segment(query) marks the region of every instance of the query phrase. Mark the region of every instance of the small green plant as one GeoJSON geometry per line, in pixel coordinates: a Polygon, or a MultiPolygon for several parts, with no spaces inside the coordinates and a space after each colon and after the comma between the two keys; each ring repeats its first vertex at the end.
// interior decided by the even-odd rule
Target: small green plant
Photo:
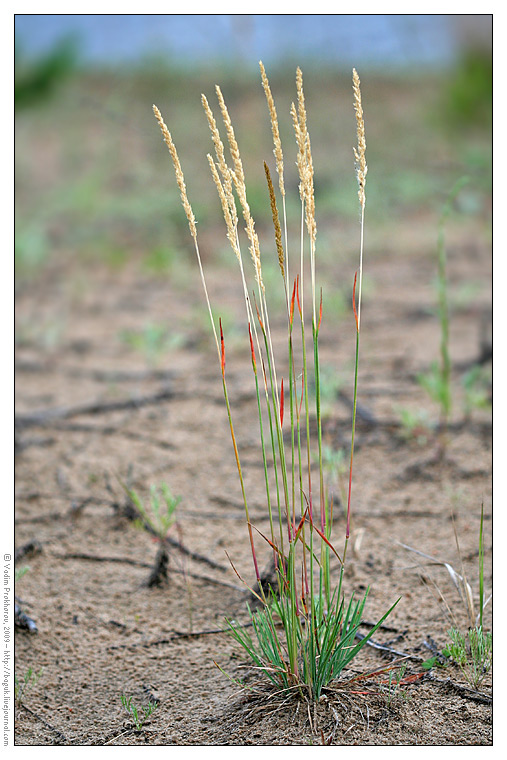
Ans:
{"type": "Polygon", "coordinates": [[[18,707],[22,706],[26,692],[36,685],[42,674],[43,668],[40,669],[38,673],[35,673],[34,669],[30,666],[26,672],[24,678],[20,681],[15,673],[14,679],[14,690],[15,700],[18,707]]]}
{"type": "Polygon", "coordinates": [[[449,350],[449,316],[448,293],[447,258],[445,243],[445,224],[452,210],[454,201],[461,190],[469,181],[468,177],[462,177],[453,186],[443,207],[439,222],[437,252],[437,292],[438,314],[440,326],[440,361],[432,363],[429,371],[419,375],[418,380],[433,401],[440,406],[440,425],[442,433],[442,441],[444,441],[452,405],[451,376],[451,364],[449,350]]]}
{"type": "Polygon", "coordinates": [[[389,673],[387,683],[384,687],[383,690],[386,696],[387,706],[390,707],[395,700],[403,696],[403,690],[400,686],[406,671],[406,664],[402,664],[400,667],[389,670],[389,673]]]}
{"type": "Polygon", "coordinates": [[[421,668],[425,671],[429,671],[435,667],[439,667],[444,668],[447,666],[446,656],[439,653],[431,657],[421,663],[421,668]]]}
{"type": "Polygon", "coordinates": [[[431,431],[431,422],[427,411],[422,409],[414,410],[403,407],[397,407],[396,410],[399,416],[401,427],[401,434],[404,439],[414,439],[420,445],[426,445],[431,431]]]}
{"type": "Polygon", "coordinates": [[[158,487],[152,484],[150,488],[150,495],[148,503],[144,503],[136,491],[128,487],[120,481],[122,486],[130,500],[136,509],[137,517],[135,523],[141,528],[149,531],[157,538],[159,546],[153,568],[145,585],[150,588],[163,585],[168,577],[169,554],[167,548],[166,535],[176,520],[176,509],[181,501],[181,497],[174,497],[166,483],[161,483],[158,487]]]}
{"type": "Polygon", "coordinates": [[[462,378],[462,384],[464,391],[463,411],[466,418],[470,417],[474,409],[491,410],[491,402],[489,394],[491,379],[491,369],[477,365],[468,370],[462,378]]]}
{"type": "Polygon", "coordinates": [[[16,584],[27,572],[29,572],[30,568],[29,566],[22,566],[20,567],[15,569],[15,580],[16,584]]]}
{"type": "MultiPolygon", "coordinates": [[[[484,631],[483,624],[483,616],[484,610],[491,598],[484,600],[484,506],[481,504],[481,513],[479,537],[479,610],[475,618],[475,625],[470,625],[465,636],[454,627],[448,632],[452,642],[448,648],[450,656],[458,665],[469,682],[476,686],[480,685],[492,664],[492,633],[484,631]]],[[[474,612],[473,599],[469,613],[469,619],[473,621],[474,612]]]]}
{"type": "Polygon", "coordinates": [[[141,731],[148,718],[153,714],[154,710],[158,707],[158,703],[149,701],[146,707],[143,706],[140,712],[133,703],[133,698],[131,695],[128,699],[125,694],[122,694],[121,699],[122,704],[125,710],[132,720],[137,731],[141,731]]]}
{"type": "Polygon", "coordinates": [[[128,489],[128,494],[138,511],[143,521],[149,525],[157,537],[163,542],[170,528],[176,520],[176,510],[181,500],[180,496],[174,497],[169,487],[166,483],[162,483],[158,486],[152,484],[150,487],[150,494],[149,501],[146,505],[134,489],[128,489]]]}
{"type": "Polygon", "coordinates": [[[195,250],[220,367],[225,404],[243,502],[256,584],[251,590],[261,607],[255,611],[247,607],[252,631],[228,620],[230,632],[266,679],[277,688],[317,702],[326,686],[343,672],[394,608],[396,601],[362,639],[355,641],[369,591],[358,598],[344,594],[344,569],[351,530],[352,478],[357,402],[363,266],[366,164],[366,146],[359,77],[353,70],[353,91],[358,140],[354,152],[360,211],[359,264],[352,287],[354,362],[353,401],[344,547],[340,557],[332,542],[333,516],[331,505],[326,497],[322,427],[327,377],[321,370],[319,358],[319,337],[323,315],[323,297],[316,280],[316,224],[313,164],[301,70],[296,75],[297,105],[292,104],[291,115],[296,142],[300,208],[298,230],[300,250],[289,257],[283,157],[277,114],[267,75],[261,62],[262,82],[269,110],[282,208],[281,219],[270,170],[264,162],[269,202],[274,229],[273,261],[278,261],[280,290],[283,294],[286,328],[284,377],[280,377],[274,346],[259,241],[251,211],[242,160],[227,106],[218,85],[216,91],[233,165],[229,166],[216,120],[205,96],[201,98],[211,132],[215,155],[207,158],[222,207],[228,240],[238,263],[244,302],[257,411],[268,527],[265,535],[252,524],[245,481],[234,426],[227,381],[224,324],[214,318],[199,250],[196,219],[188,198],[184,177],[174,142],[157,106],[153,109],[172,159],[195,250]],[[242,211],[255,280],[250,289],[241,251],[238,206],[242,211]],[[275,579],[264,580],[259,569],[257,534],[276,569],[275,579]],[[338,560],[337,575],[331,575],[331,558],[338,560]]]}
{"type": "MultiPolygon", "coordinates": [[[[484,610],[491,599],[491,594],[485,601],[484,584],[484,506],[481,505],[478,558],[479,571],[478,610],[474,599],[474,595],[461,561],[461,573],[457,572],[450,563],[438,560],[418,550],[402,544],[406,549],[428,559],[433,563],[444,566],[457,590],[468,620],[468,628],[466,633],[462,633],[451,607],[447,602],[438,588],[438,592],[447,609],[454,624],[448,632],[452,643],[442,650],[442,655],[455,662],[460,668],[468,681],[475,686],[479,685],[490,668],[492,660],[492,634],[484,630],[483,624],[484,610]]],[[[442,664],[437,655],[422,664],[427,670],[435,664],[442,664]]],[[[458,538],[455,528],[455,537],[459,556],[461,557],[458,538]]]]}
{"type": "Polygon", "coordinates": [[[466,635],[453,627],[447,632],[452,642],[443,650],[443,654],[457,664],[467,681],[475,687],[479,686],[491,668],[492,660],[492,633],[483,631],[480,625],[467,630],[466,635]]]}
{"type": "Polygon", "coordinates": [[[149,366],[156,366],[167,351],[171,348],[176,348],[181,344],[182,340],[181,336],[177,334],[169,334],[167,327],[161,324],[155,324],[149,323],[141,331],[135,330],[125,330],[121,331],[119,336],[122,342],[134,350],[140,352],[144,357],[149,366]]]}

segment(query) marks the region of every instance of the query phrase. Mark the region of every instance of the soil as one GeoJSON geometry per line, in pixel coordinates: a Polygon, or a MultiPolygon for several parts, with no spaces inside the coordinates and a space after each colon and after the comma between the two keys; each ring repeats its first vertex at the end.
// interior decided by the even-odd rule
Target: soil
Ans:
{"type": "MultiPolygon", "coordinates": [[[[438,356],[439,328],[434,313],[434,260],[425,245],[404,245],[410,238],[410,219],[395,251],[379,245],[366,263],[370,287],[363,304],[359,393],[360,408],[354,464],[352,534],[346,574],[347,593],[370,590],[362,633],[400,596],[400,602],[372,640],[407,656],[404,677],[395,694],[386,694],[389,672],[353,681],[354,676],[381,671],[402,656],[367,645],[316,706],[263,689],[244,690],[227,675],[255,688],[259,678],[225,630],[225,616],[245,623],[248,592],[231,567],[226,552],[243,578],[252,584],[253,574],[247,531],[223,399],[220,370],[208,329],[194,318],[203,301],[196,270],[189,269],[184,289],[170,278],[144,274],[134,263],[118,269],[61,262],[33,282],[21,282],[17,298],[17,319],[48,325],[53,318],[63,320],[62,334],[52,343],[35,330],[18,343],[16,358],[16,549],[34,543],[17,563],[30,569],[16,584],[21,607],[36,623],[37,633],[16,629],[16,673],[22,677],[29,667],[42,674],[15,713],[17,745],[428,745],[489,745],[492,741],[491,673],[475,691],[455,665],[426,669],[421,665],[448,643],[449,607],[461,628],[466,629],[465,611],[446,569],[402,548],[403,543],[465,571],[478,598],[478,543],[481,503],[485,513],[485,587],[491,590],[491,413],[476,408],[464,417],[460,378],[481,356],[490,307],[491,255],[483,236],[462,226],[449,244],[449,268],[454,286],[473,280],[477,287],[472,303],[453,309],[450,347],[453,366],[453,409],[443,454],[439,435],[422,429],[409,432],[400,424],[399,408],[426,409],[434,421],[439,413],[416,380],[438,356]],[[151,484],[165,481],[182,499],[169,535],[167,579],[147,587],[159,547],[155,537],[134,522],[121,480],[146,497],[151,484]],[[150,363],[117,336],[147,320],[169,324],[179,338],[150,363]],[[155,701],[158,706],[138,731],[121,705],[123,693],[139,708],[155,701]],[[85,280],[85,289],[68,286],[85,280]]],[[[266,528],[262,470],[257,442],[256,402],[246,343],[230,326],[226,337],[229,392],[253,522],[262,530],[266,528]]],[[[324,441],[336,450],[349,448],[354,337],[352,309],[347,307],[338,327],[324,312],[320,346],[322,364],[334,368],[344,382],[326,401],[324,441]]],[[[237,279],[228,266],[209,269],[211,298],[240,321],[242,309],[237,279]]],[[[333,482],[337,537],[345,530],[339,477],[333,482]]],[[[283,350],[284,318],[274,315],[275,346],[283,350]]]]}

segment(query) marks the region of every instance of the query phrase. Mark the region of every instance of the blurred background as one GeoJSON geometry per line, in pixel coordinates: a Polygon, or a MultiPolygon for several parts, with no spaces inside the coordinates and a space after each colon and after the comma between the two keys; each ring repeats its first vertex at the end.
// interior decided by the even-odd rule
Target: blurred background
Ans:
{"type": "Polygon", "coordinates": [[[219,204],[205,158],[211,144],[200,100],[203,91],[216,110],[215,83],[220,83],[234,123],[245,166],[251,207],[260,234],[269,231],[262,159],[272,160],[271,131],[257,64],[261,58],[266,66],[279,116],[290,193],[289,214],[298,214],[297,180],[289,111],[295,92],[295,67],[302,66],[315,167],[319,256],[336,266],[356,247],[358,214],[352,147],[355,142],[355,120],[352,106],[351,71],[354,65],[361,75],[368,145],[368,255],[396,250],[402,255],[424,248],[434,253],[440,212],[453,184],[465,174],[470,180],[456,202],[460,229],[489,245],[491,233],[492,15],[22,15],[15,16],[15,170],[16,174],[15,253],[17,294],[31,288],[32,297],[19,307],[16,330],[17,344],[53,345],[65,339],[65,316],[99,270],[115,274],[134,267],[137,277],[166,277],[182,287],[195,282],[194,255],[171,164],[152,114],[152,103],[158,104],[176,142],[199,226],[203,257],[219,266],[230,260],[219,204]],[[59,283],[61,300],[53,300],[54,313],[43,318],[37,302],[45,286],[54,288],[59,283]]]}

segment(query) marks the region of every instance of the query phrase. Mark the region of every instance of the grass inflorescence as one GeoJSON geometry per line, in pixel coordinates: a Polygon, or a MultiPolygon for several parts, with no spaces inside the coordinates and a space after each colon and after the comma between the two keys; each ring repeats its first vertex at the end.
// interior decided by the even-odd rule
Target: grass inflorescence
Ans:
{"type": "Polygon", "coordinates": [[[393,605],[363,639],[356,639],[368,592],[358,598],[344,594],[344,571],[351,526],[353,460],[357,401],[367,167],[365,129],[359,75],[353,70],[353,103],[357,126],[357,146],[353,149],[357,179],[360,216],[359,264],[352,288],[355,347],[354,393],[343,550],[338,554],[333,537],[333,506],[325,487],[325,451],[322,440],[322,381],[319,357],[319,336],[323,318],[323,295],[317,284],[317,234],[313,162],[301,69],[296,72],[296,97],[290,110],[295,139],[301,215],[299,221],[299,251],[289,253],[284,162],[276,107],[263,63],[259,66],[271,124],[280,204],[268,162],[264,162],[269,207],[274,229],[274,246],[285,303],[287,334],[284,377],[280,376],[274,350],[259,239],[251,210],[241,155],[229,111],[219,86],[215,89],[230,159],[226,159],[226,149],[208,99],[203,94],[202,103],[210,130],[214,153],[206,156],[223,211],[226,235],[239,266],[257,407],[268,530],[262,533],[252,522],[227,385],[226,342],[222,321],[214,319],[199,248],[195,216],[188,198],[183,172],[173,139],[157,106],[153,109],[170,153],[194,245],[220,367],[225,402],[243,502],[255,577],[251,590],[256,599],[256,611],[248,608],[252,631],[229,622],[230,631],[265,677],[281,690],[292,690],[317,701],[325,687],[345,669],[393,609],[393,605]],[[267,586],[259,568],[259,541],[268,546],[276,572],[276,580],[267,586]],[[243,219],[254,281],[252,288],[244,259],[240,215],[243,219]],[[315,415],[317,434],[309,420],[315,415]],[[332,563],[339,565],[337,577],[332,570],[332,563]]]}

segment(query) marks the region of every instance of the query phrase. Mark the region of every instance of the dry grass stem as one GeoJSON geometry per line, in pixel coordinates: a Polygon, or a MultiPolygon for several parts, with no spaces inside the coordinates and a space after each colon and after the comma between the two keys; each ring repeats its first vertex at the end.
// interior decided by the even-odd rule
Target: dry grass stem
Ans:
{"type": "Polygon", "coordinates": [[[192,237],[196,240],[197,234],[195,218],[193,211],[187,196],[186,187],[183,173],[176,149],[170,133],[163,119],[160,110],[153,104],[153,110],[162,132],[164,140],[170,152],[174,167],[178,186],[180,190],[182,204],[188,220],[192,237]]]}
{"type": "Polygon", "coordinates": [[[276,169],[278,174],[280,191],[283,197],[285,196],[285,191],[283,169],[283,155],[280,136],[276,109],[269,83],[262,61],[259,63],[261,72],[262,82],[266,97],[269,110],[274,144],[274,154],[276,161],[276,169]]]}
{"type": "Polygon", "coordinates": [[[269,169],[265,161],[264,166],[269,192],[271,209],[275,233],[275,239],[280,269],[283,277],[285,277],[284,258],[284,252],[282,242],[282,235],[279,218],[274,189],[269,169]]]}

